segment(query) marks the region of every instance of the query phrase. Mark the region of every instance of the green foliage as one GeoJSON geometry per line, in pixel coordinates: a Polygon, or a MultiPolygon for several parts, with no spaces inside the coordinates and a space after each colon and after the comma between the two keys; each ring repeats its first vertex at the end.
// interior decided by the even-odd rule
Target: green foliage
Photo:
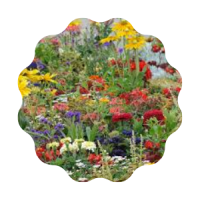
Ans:
{"type": "Polygon", "coordinates": [[[165,120],[166,126],[166,131],[168,134],[169,135],[176,130],[179,126],[181,121],[181,117],[180,110],[177,108],[173,108],[175,109],[169,110],[165,109],[164,112],[165,118],[166,116],[166,122],[165,120]]]}
{"type": "Polygon", "coordinates": [[[29,122],[23,111],[20,109],[18,113],[18,121],[20,126],[24,131],[25,129],[29,124],[29,122]]]}
{"type": "Polygon", "coordinates": [[[96,136],[98,132],[98,126],[97,125],[93,125],[92,130],[88,125],[86,128],[86,133],[88,141],[94,141],[96,138],[96,136]]]}

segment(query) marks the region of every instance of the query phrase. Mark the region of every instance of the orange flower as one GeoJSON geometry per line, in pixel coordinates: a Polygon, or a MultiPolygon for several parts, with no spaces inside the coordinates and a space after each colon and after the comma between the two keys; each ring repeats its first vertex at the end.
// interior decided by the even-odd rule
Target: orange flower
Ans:
{"type": "Polygon", "coordinates": [[[69,109],[68,105],[65,103],[55,103],[54,105],[54,109],[60,111],[65,111],[69,109]]]}
{"type": "Polygon", "coordinates": [[[88,78],[91,80],[96,80],[100,78],[98,75],[92,75],[88,78]]]}

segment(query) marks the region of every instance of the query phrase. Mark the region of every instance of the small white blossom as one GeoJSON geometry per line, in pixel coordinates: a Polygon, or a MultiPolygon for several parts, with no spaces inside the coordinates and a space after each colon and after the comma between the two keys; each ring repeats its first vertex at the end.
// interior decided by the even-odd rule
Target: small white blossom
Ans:
{"type": "Polygon", "coordinates": [[[73,172],[71,171],[66,171],[69,176],[73,174],[73,172]]]}
{"type": "Polygon", "coordinates": [[[76,163],[76,166],[80,168],[85,168],[86,165],[84,163],[80,162],[76,163]]]}

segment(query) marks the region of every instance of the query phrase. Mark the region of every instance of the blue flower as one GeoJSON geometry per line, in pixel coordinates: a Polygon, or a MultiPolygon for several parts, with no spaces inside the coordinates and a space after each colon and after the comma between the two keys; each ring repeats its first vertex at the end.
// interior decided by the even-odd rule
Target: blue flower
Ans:
{"type": "Polygon", "coordinates": [[[126,153],[121,149],[114,149],[111,154],[111,156],[122,156],[122,157],[126,156],[126,153]]]}
{"type": "Polygon", "coordinates": [[[127,136],[130,137],[132,136],[132,130],[123,130],[122,133],[127,136]]]}
{"type": "Polygon", "coordinates": [[[28,69],[36,69],[37,67],[37,66],[36,62],[32,62],[27,68],[28,69]]]}
{"type": "Polygon", "coordinates": [[[109,143],[117,144],[123,141],[123,139],[122,138],[118,136],[115,136],[109,139],[109,143]]]}

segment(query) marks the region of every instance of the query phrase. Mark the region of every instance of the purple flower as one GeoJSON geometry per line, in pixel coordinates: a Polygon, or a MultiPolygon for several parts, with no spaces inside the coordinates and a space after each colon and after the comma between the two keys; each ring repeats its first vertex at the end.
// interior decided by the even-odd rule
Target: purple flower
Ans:
{"type": "Polygon", "coordinates": [[[123,150],[119,149],[114,149],[111,154],[113,156],[122,156],[122,157],[126,156],[126,154],[123,150]]]}
{"type": "Polygon", "coordinates": [[[118,48],[118,53],[121,54],[123,52],[123,48],[118,48]]]}
{"type": "Polygon", "coordinates": [[[49,130],[45,130],[44,132],[43,130],[43,134],[47,135],[51,132],[49,130]]]}
{"type": "Polygon", "coordinates": [[[64,125],[60,123],[57,123],[55,127],[53,128],[58,131],[64,129],[64,125]]]}
{"type": "Polygon", "coordinates": [[[71,63],[70,61],[67,61],[66,64],[67,65],[69,66],[71,63]]]}
{"type": "Polygon", "coordinates": [[[31,69],[36,69],[37,67],[37,63],[33,61],[33,62],[26,68],[30,70],[31,69]]]}
{"type": "Polygon", "coordinates": [[[49,123],[48,119],[44,118],[46,117],[41,117],[40,119],[40,123],[47,124],[49,123]]]}
{"type": "Polygon", "coordinates": [[[107,47],[110,46],[110,42],[106,42],[106,44],[105,42],[103,46],[107,47]]]}
{"type": "Polygon", "coordinates": [[[65,116],[65,117],[69,118],[74,119],[75,124],[76,123],[81,121],[80,120],[81,113],[77,111],[73,112],[74,111],[70,111],[66,113],[65,116]]]}
{"type": "Polygon", "coordinates": [[[132,136],[132,130],[123,130],[122,133],[127,136],[130,137],[132,136]]]}

